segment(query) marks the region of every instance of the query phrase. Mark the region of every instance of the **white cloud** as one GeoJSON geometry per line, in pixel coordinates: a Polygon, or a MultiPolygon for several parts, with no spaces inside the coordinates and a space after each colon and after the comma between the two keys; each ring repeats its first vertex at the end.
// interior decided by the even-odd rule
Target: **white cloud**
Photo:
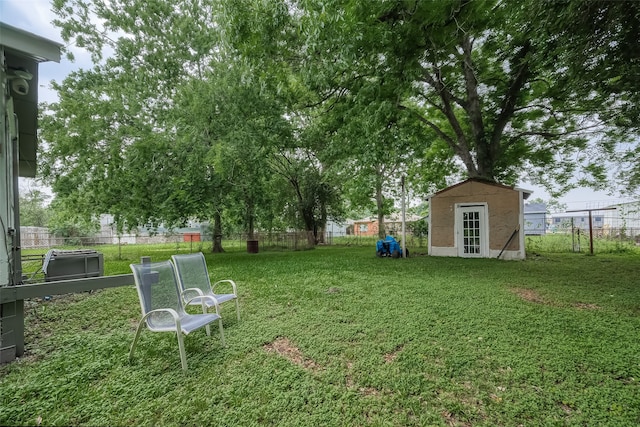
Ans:
{"type": "Polygon", "coordinates": [[[60,42],[62,41],[59,30],[51,23],[55,16],[52,12],[49,0],[0,0],[0,16],[2,16],[2,21],[10,25],[49,39],[60,42]]]}

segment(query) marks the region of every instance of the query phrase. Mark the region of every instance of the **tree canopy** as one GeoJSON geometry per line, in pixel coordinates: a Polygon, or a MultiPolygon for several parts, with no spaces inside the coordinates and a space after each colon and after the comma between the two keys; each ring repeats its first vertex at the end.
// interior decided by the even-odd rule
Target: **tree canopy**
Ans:
{"type": "MultiPolygon", "coordinates": [[[[561,43],[569,35],[544,9],[545,2],[533,2],[534,6],[514,1],[472,1],[456,0],[436,2],[411,1],[361,2],[309,0],[295,3],[275,2],[257,15],[250,16],[250,11],[234,9],[228,14],[242,17],[229,23],[236,45],[249,56],[258,58],[261,63],[275,51],[277,60],[291,60],[300,70],[300,74],[328,109],[341,102],[351,103],[352,110],[366,111],[382,102],[399,110],[398,114],[417,121],[432,132],[432,138],[422,144],[444,143],[448,150],[434,150],[433,163],[450,166],[440,174],[477,177],[513,184],[525,174],[531,179],[565,189],[573,182],[598,184],[606,177],[602,154],[614,155],[613,146],[631,129],[620,127],[622,108],[615,92],[624,85],[593,85],[594,74],[577,73],[578,62],[570,43],[561,43]],[[254,22],[267,13],[283,15],[288,8],[287,18],[276,22],[295,21],[297,49],[291,49],[291,31],[282,23],[282,31],[265,30],[254,22]],[[289,46],[284,55],[276,46],[289,46]],[[447,162],[453,155],[459,167],[447,162]]],[[[576,2],[566,2],[555,8],[565,20],[575,12],[584,20],[583,27],[597,18],[577,9],[576,2]]],[[[628,57],[634,48],[625,37],[615,49],[625,49],[628,57]]],[[[593,38],[584,28],[582,35],[586,44],[593,38]]],[[[345,122],[359,115],[343,112],[345,122]]],[[[627,80],[629,76],[611,76],[611,81],[627,80]]],[[[599,63],[598,52],[588,51],[599,63]]],[[[613,36],[605,32],[600,43],[613,36]]],[[[611,49],[610,56],[618,58],[616,52],[611,49]]],[[[622,9],[611,14],[623,14],[622,9]]]]}
{"type": "Polygon", "coordinates": [[[257,228],[304,228],[315,242],[329,217],[342,217],[347,206],[363,208],[372,203],[381,219],[403,174],[409,186],[427,192],[468,176],[512,184],[525,179],[560,192],[578,184],[604,185],[612,163],[622,174],[618,183],[632,191],[640,185],[638,165],[638,59],[636,43],[640,16],[635,2],[445,0],[436,2],[417,1],[277,0],[265,2],[186,0],[177,3],[166,0],[55,0],[53,4],[64,38],[90,50],[97,62],[93,69],[77,71],[55,86],[61,100],[44,108],[41,127],[44,144],[42,171],[58,198],[87,215],[112,213],[121,229],[149,223],[177,224],[191,218],[214,221],[219,234],[225,225],[237,224],[250,234],[257,228]]]}

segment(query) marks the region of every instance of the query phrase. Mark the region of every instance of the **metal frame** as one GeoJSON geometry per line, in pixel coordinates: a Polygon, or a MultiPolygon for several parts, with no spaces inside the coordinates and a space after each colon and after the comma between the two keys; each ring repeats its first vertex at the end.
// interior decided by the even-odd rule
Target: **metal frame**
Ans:
{"type": "Polygon", "coordinates": [[[2,312],[0,323],[2,330],[2,337],[0,351],[0,364],[12,361],[24,354],[24,299],[43,297],[49,295],[55,295],[95,290],[99,289],[134,285],[133,274],[119,275],[59,281],[55,282],[28,284],[13,286],[0,286],[0,305],[2,312]]]}

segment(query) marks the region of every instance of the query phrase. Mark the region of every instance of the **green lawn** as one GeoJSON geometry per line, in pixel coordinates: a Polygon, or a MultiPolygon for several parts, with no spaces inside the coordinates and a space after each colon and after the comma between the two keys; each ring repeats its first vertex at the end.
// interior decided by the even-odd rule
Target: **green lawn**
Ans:
{"type": "MultiPolygon", "coordinates": [[[[227,348],[221,348],[218,334],[198,331],[185,338],[189,370],[186,374],[181,371],[175,336],[144,332],[132,365],[126,358],[140,313],[135,288],[126,287],[27,303],[27,354],[21,360],[0,367],[0,425],[206,425],[351,426],[374,425],[496,426],[585,425],[638,426],[640,422],[640,261],[638,254],[538,254],[525,261],[475,260],[418,256],[403,260],[375,258],[372,247],[320,247],[312,251],[247,253],[240,249],[207,257],[214,278],[234,278],[239,286],[242,321],[237,323],[232,303],[223,309],[227,348]]],[[[105,252],[107,274],[129,273],[128,264],[147,254],[155,260],[167,259],[177,248],[126,247],[119,262],[116,253],[105,252]]]]}

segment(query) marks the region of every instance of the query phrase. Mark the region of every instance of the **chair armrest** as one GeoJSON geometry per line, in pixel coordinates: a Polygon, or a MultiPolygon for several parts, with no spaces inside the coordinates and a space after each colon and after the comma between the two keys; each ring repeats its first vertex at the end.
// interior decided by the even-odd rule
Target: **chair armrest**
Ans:
{"type": "Polygon", "coordinates": [[[205,296],[204,292],[201,289],[197,288],[186,288],[188,289],[184,289],[181,293],[181,297],[185,304],[187,304],[192,300],[198,297],[200,297],[205,296]],[[195,297],[189,298],[186,294],[190,292],[195,293],[198,295],[195,297]]]}
{"type": "Polygon", "coordinates": [[[217,313],[219,316],[219,304],[216,298],[211,295],[205,295],[200,289],[194,288],[188,288],[184,292],[191,290],[198,291],[198,296],[185,300],[185,305],[189,305],[191,302],[197,298],[201,298],[201,304],[203,312],[205,314],[207,309],[206,307],[205,300],[211,300],[214,304],[217,313]]]}
{"type": "Polygon", "coordinates": [[[141,320],[140,323],[145,322],[148,317],[154,314],[163,313],[169,313],[173,318],[176,325],[177,330],[181,330],[180,317],[177,312],[173,309],[168,308],[165,308],[161,309],[155,309],[150,311],[145,314],[144,315],[141,320]]]}
{"type": "Polygon", "coordinates": [[[212,290],[215,294],[215,287],[219,284],[223,283],[227,283],[231,284],[232,288],[232,293],[237,296],[237,289],[236,285],[234,281],[229,279],[223,279],[225,280],[220,280],[215,282],[212,286],[212,290]]]}

